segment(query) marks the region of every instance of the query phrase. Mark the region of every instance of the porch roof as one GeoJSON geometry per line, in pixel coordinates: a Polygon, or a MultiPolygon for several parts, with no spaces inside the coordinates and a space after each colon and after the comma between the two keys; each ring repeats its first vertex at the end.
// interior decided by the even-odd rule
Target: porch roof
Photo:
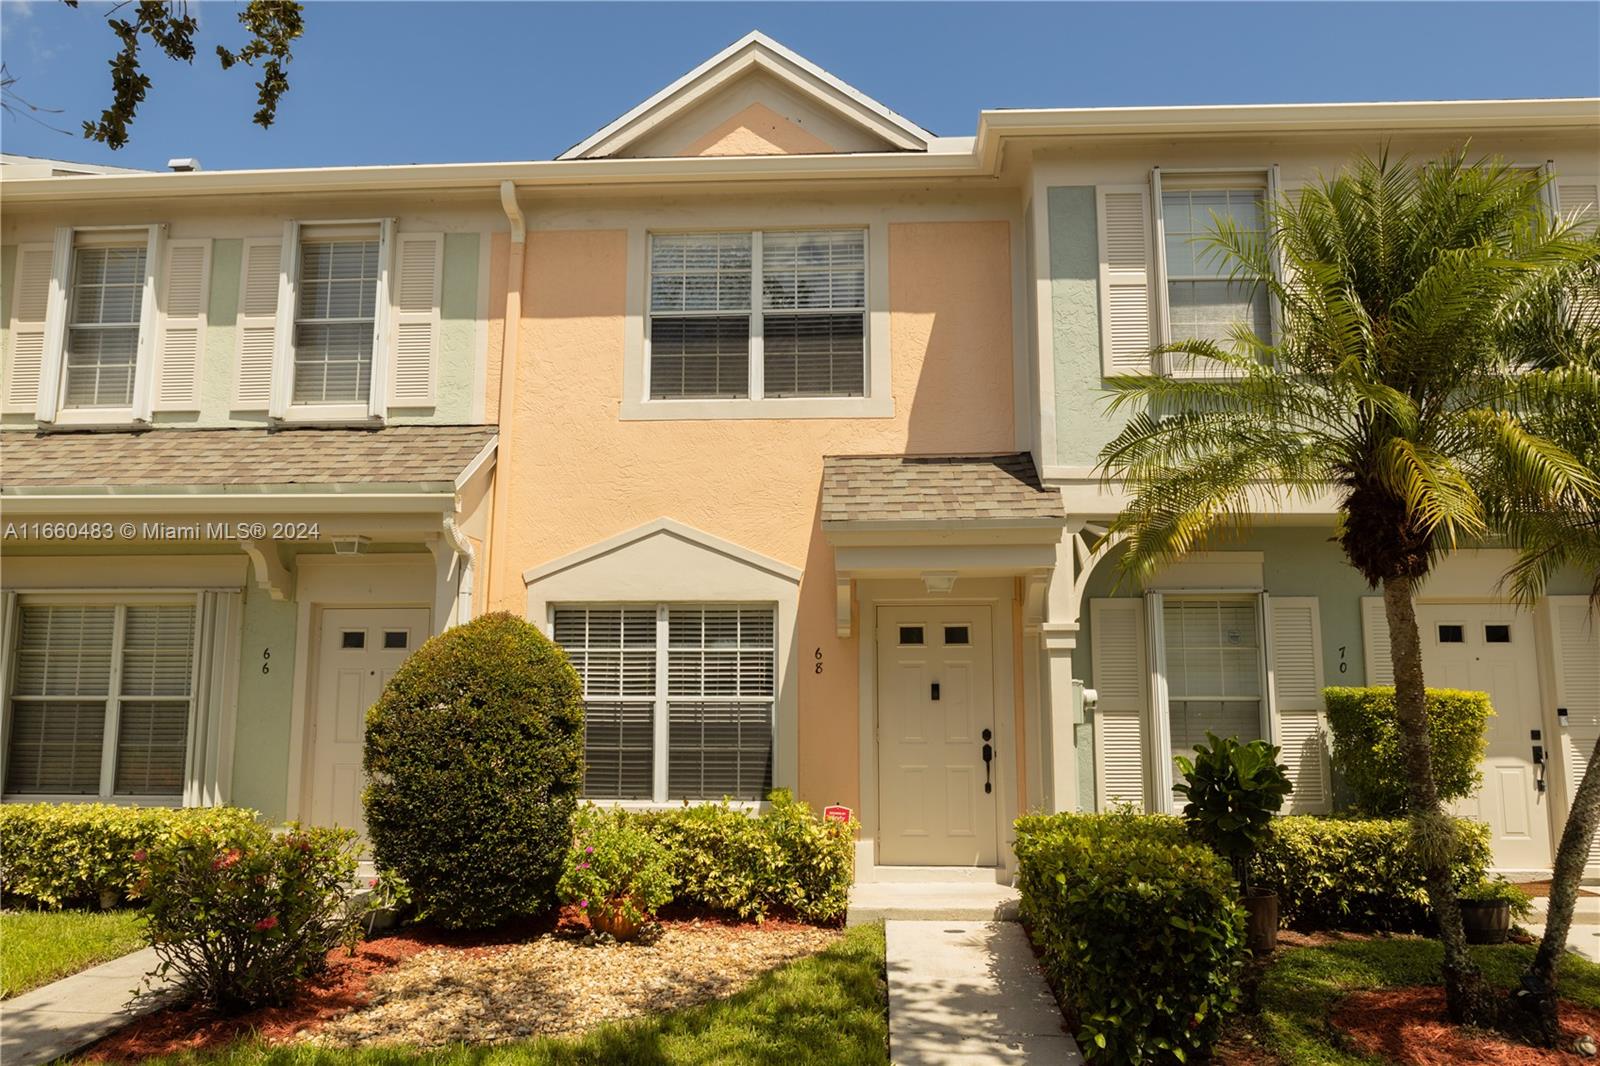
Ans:
{"type": "Polygon", "coordinates": [[[71,494],[123,494],[182,490],[199,495],[280,492],[379,492],[401,485],[413,491],[449,493],[497,439],[494,426],[417,426],[366,428],[295,428],[157,429],[129,432],[0,432],[0,493],[7,496],[71,494]]]}
{"type": "Polygon", "coordinates": [[[1043,486],[1030,454],[1022,453],[982,455],[894,455],[825,457],[822,482],[821,517],[823,528],[836,531],[947,526],[1061,526],[1066,518],[1058,488],[1043,486]]]}

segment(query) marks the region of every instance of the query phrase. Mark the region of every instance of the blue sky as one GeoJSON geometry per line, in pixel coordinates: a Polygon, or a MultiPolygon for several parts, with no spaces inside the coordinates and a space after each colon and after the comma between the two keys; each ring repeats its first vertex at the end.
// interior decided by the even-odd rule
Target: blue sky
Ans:
{"type": "Polygon", "coordinates": [[[0,122],[0,145],[4,151],[155,168],[173,156],[198,155],[208,169],[255,167],[550,158],[755,27],[938,134],[971,135],[981,108],[1600,95],[1600,3],[815,3],[483,3],[311,2],[276,127],[265,132],[248,121],[255,107],[251,73],[218,71],[213,45],[242,41],[235,3],[198,4],[202,40],[192,69],[153,54],[146,67],[156,85],[141,108],[128,148],[116,153],[82,139],[76,130],[110,100],[108,62],[116,43],[102,17],[111,4],[87,0],[75,11],[53,0],[0,0],[0,52],[23,97],[65,111],[49,120],[73,132],[69,137],[7,115],[0,122]]]}

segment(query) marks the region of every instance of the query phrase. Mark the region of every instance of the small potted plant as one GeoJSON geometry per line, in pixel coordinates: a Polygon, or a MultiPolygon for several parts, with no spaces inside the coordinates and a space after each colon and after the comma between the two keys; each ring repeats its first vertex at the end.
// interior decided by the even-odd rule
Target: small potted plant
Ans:
{"type": "Polygon", "coordinates": [[[620,941],[632,940],[657,909],[672,899],[675,879],[668,849],[620,810],[604,811],[592,806],[579,811],[574,820],[575,832],[558,887],[562,900],[582,906],[594,930],[620,941]]]}
{"type": "Polygon", "coordinates": [[[1457,895],[1467,942],[1471,944],[1500,944],[1505,942],[1510,932],[1512,918],[1525,919],[1531,914],[1532,905],[1529,897],[1520,887],[1497,875],[1494,879],[1482,878],[1475,883],[1464,888],[1457,895]]]}
{"type": "Polygon", "coordinates": [[[1254,888],[1250,883],[1250,861],[1271,832],[1271,821],[1292,789],[1285,766],[1277,761],[1280,748],[1259,740],[1241,744],[1236,738],[1220,738],[1208,732],[1206,745],[1195,746],[1195,759],[1179,756],[1175,760],[1185,780],[1174,788],[1188,800],[1182,812],[1191,835],[1208,845],[1229,861],[1240,886],[1241,901],[1248,915],[1247,942],[1253,954],[1264,955],[1275,949],[1278,926],[1278,897],[1274,891],[1254,888]]]}

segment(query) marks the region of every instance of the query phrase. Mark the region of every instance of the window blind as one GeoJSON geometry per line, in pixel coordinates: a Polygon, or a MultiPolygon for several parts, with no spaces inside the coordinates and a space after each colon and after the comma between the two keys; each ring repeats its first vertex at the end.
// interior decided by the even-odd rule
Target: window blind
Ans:
{"type": "Polygon", "coordinates": [[[585,702],[585,795],[597,799],[653,799],[654,725],[656,686],[656,611],[652,608],[562,608],[555,615],[555,635],[583,682],[585,702]]]}
{"type": "Polygon", "coordinates": [[[1163,632],[1172,754],[1186,754],[1206,740],[1206,732],[1247,741],[1262,738],[1261,692],[1261,657],[1255,605],[1252,601],[1169,599],[1163,604],[1163,632]]]}
{"type": "Polygon", "coordinates": [[[147,250],[144,244],[133,246],[93,246],[73,249],[72,289],[67,330],[63,403],[66,408],[129,407],[133,401],[147,250]]]}
{"type": "Polygon", "coordinates": [[[865,233],[858,230],[775,232],[762,235],[762,283],[764,322],[763,371],[765,396],[858,396],[864,394],[865,336],[865,233]]]}
{"type": "Polygon", "coordinates": [[[181,795],[183,786],[194,667],[194,607],[187,605],[128,606],[123,644],[114,793],[121,795],[181,795]]]}
{"type": "Polygon", "coordinates": [[[652,398],[728,398],[748,396],[751,308],[752,235],[748,233],[655,235],[651,243],[650,320],[652,398]]]}
{"type": "Polygon", "coordinates": [[[367,402],[370,392],[380,254],[378,240],[308,241],[301,245],[292,400],[293,404],[338,404],[367,402]]]}
{"type": "MultiPolygon", "coordinates": [[[[1218,220],[1228,220],[1257,241],[1265,238],[1262,189],[1221,188],[1163,191],[1161,201],[1167,281],[1168,317],[1172,341],[1195,339],[1212,341],[1225,348],[1232,344],[1232,331],[1241,323],[1259,338],[1270,338],[1270,304],[1268,289],[1249,278],[1229,279],[1230,262],[1208,243],[1218,220]]],[[[1203,374],[1227,368],[1178,365],[1178,372],[1203,374]]],[[[1182,355],[1168,355],[1168,360],[1186,360],[1182,355]]]]}

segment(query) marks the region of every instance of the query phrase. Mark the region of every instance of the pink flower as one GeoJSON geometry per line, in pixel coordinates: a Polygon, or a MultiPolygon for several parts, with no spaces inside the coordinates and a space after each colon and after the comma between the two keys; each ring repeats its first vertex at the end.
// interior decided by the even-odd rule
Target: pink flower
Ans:
{"type": "Polygon", "coordinates": [[[230,867],[238,863],[242,857],[242,852],[238,849],[230,849],[213,862],[213,869],[218,870],[230,867]]]}
{"type": "Polygon", "coordinates": [[[581,908],[587,909],[589,902],[586,898],[578,902],[578,906],[581,908]]]}
{"type": "Polygon", "coordinates": [[[588,846],[584,849],[586,854],[592,854],[594,850],[592,846],[588,846]]]}
{"type": "Polygon", "coordinates": [[[375,877],[369,880],[369,887],[376,887],[379,883],[379,879],[375,877]]]}
{"type": "Polygon", "coordinates": [[[139,849],[134,852],[132,857],[135,862],[143,863],[147,860],[148,856],[146,849],[139,849]]]}
{"type": "Polygon", "coordinates": [[[580,862],[576,868],[582,869],[586,869],[590,868],[590,864],[587,862],[580,862]]]}
{"type": "Polygon", "coordinates": [[[274,928],[278,925],[279,920],[276,916],[270,915],[254,923],[254,928],[259,931],[265,931],[274,928]]]}

